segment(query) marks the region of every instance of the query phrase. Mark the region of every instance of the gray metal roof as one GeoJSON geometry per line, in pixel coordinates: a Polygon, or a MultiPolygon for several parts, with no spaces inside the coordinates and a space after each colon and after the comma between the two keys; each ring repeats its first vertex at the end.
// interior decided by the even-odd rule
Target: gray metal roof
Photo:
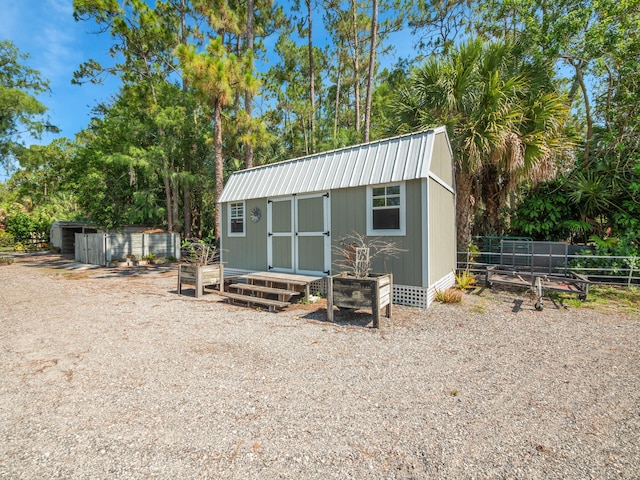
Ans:
{"type": "Polygon", "coordinates": [[[388,183],[428,177],[435,134],[446,132],[445,126],[433,129],[312,155],[235,172],[229,178],[219,202],[226,202],[325,191],[336,189],[388,183]]]}

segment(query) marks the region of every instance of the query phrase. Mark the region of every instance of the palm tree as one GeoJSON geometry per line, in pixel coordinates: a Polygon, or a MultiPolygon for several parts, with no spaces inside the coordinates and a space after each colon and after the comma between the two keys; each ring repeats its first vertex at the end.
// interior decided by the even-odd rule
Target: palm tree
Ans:
{"type": "Polygon", "coordinates": [[[423,66],[412,71],[406,87],[399,91],[394,105],[398,120],[396,131],[402,132],[442,125],[447,127],[455,156],[457,204],[458,244],[462,249],[470,243],[474,215],[483,212],[491,225],[498,225],[500,213],[510,195],[524,181],[535,182],[555,176],[557,153],[563,136],[563,126],[569,112],[561,96],[543,89],[533,75],[535,71],[529,64],[514,58],[515,46],[507,41],[484,44],[481,40],[470,40],[442,59],[431,58],[423,66]]]}

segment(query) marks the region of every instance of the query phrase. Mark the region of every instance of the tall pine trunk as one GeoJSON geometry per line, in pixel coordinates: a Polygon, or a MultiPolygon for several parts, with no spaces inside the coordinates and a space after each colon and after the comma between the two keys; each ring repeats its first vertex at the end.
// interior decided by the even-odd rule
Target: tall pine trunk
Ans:
{"type": "Polygon", "coordinates": [[[334,115],[334,122],[333,137],[334,145],[336,145],[337,137],[339,116],[340,104],[341,81],[342,79],[342,59],[341,55],[338,55],[338,67],[336,85],[335,108],[334,115]]]}
{"type": "Polygon", "coordinates": [[[378,0],[373,0],[372,10],[371,29],[370,50],[367,87],[366,95],[365,114],[364,137],[364,142],[369,142],[370,138],[370,123],[371,113],[372,95],[375,71],[377,34],[378,22],[378,0]]]}
{"type": "Polygon", "coordinates": [[[220,206],[218,202],[222,195],[223,189],[223,173],[224,175],[222,148],[223,144],[222,139],[222,102],[218,97],[214,103],[214,144],[215,166],[215,214],[214,218],[215,238],[218,243],[221,235],[221,217],[220,206]]]}
{"type": "Polygon", "coordinates": [[[360,87],[359,74],[360,70],[359,59],[359,45],[357,21],[357,5],[356,0],[352,0],[353,37],[353,76],[354,86],[355,128],[356,132],[361,133],[361,123],[360,100],[360,87]]]}
{"type": "MultiPolygon", "coordinates": [[[[252,141],[252,129],[251,125],[253,105],[253,93],[250,88],[245,93],[245,111],[248,118],[247,137],[245,144],[244,158],[245,160],[245,167],[250,169],[253,165],[253,159],[254,153],[252,141]]],[[[246,49],[253,54],[254,46],[254,31],[255,27],[254,22],[255,9],[254,0],[247,0],[247,26],[246,49]]]]}
{"type": "Polygon", "coordinates": [[[310,104],[311,108],[310,115],[310,127],[311,153],[315,152],[315,133],[316,128],[315,121],[315,68],[313,51],[312,30],[312,0],[306,0],[307,11],[308,15],[308,50],[309,60],[310,104]]]}
{"type": "MultiPolygon", "coordinates": [[[[184,238],[190,238],[192,235],[192,207],[190,183],[186,180],[183,186],[183,198],[184,238]]],[[[186,10],[185,0],[181,0],[180,6],[181,26],[181,35],[180,44],[187,46],[186,10]]],[[[184,158],[184,169],[187,174],[191,176],[191,160],[190,155],[195,155],[197,148],[193,138],[191,152],[186,154],[184,158]]],[[[182,88],[186,95],[188,87],[184,74],[182,77],[182,88]]],[[[194,133],[196,130],[196,116],[194,111],[194,133]]]]}

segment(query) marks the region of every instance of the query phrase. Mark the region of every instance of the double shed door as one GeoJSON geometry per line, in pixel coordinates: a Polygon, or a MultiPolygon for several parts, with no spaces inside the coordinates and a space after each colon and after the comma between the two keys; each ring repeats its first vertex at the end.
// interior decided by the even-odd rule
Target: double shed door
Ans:
{"type": "Polygon", "coordinates": [[[330,221],[329,217],[330,205],[329,193],[324,194],[304,195],[269,199],[267,209],[267,222],[268,236],[267,251],[268,271],[314,275],[325,275],[330,273],[330,221]]]}

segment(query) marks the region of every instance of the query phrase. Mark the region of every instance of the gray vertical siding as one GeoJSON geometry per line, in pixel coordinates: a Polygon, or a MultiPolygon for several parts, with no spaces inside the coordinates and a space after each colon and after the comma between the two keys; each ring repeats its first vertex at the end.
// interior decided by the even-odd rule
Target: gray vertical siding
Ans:
{"type": "Polygon", "coordinates": [[[451,192],[434,180],[429,179],[428,192],[428,202],[429,208],[428,223],[429,283],[432,284],[452,272],[456,265],[456,242],[455,219],[455,197],[451,192]]]}
{"type": "Polygon", "coordinates": [[[234,268],[252,270],[266,270],[267,266],[267,204],[266,199],[252,199],[245,202],[245,222],[246,233],[245,237],[228,237],[227,204],[221,204],[222,224],[222,233],[221,237],[222,257],[224,264],[234,268]],[[256,206],[261,210],[262,214],[260,221],[255,223],[250,220],[250,213],[256,206]]]}
{"type": "Polygon", "coordinates": [[[430,170],[448,185],[453,187],[454,183],[454,173],[452,159],[452,155],[447,138],[445,133],[440,133],[435,135],[434,142],[433,153],[431,160],[430,170]]]}
{"type": "MultiPolygon", "coordinates": [[[[394,283],[406,285],[422,286],[422,233],[421,224],[423,215],[420,201],[421,195],[420,181],[406,182],[406,222],[406,236],[374,237],[381,240],[392,242],[405,251],[396,258],[378,258],[374,260],[373,269],[379,273],[394,273],[394,283]]],[[[361,233],[366,232],[366,187],[350,188],[331,191],[331,227],[332,245],[337,245],[343,237],[357,231],[361,233]]],[[[340,258],[332,248],[332,273],[339,272],[336,263],[340,258]]]]}

